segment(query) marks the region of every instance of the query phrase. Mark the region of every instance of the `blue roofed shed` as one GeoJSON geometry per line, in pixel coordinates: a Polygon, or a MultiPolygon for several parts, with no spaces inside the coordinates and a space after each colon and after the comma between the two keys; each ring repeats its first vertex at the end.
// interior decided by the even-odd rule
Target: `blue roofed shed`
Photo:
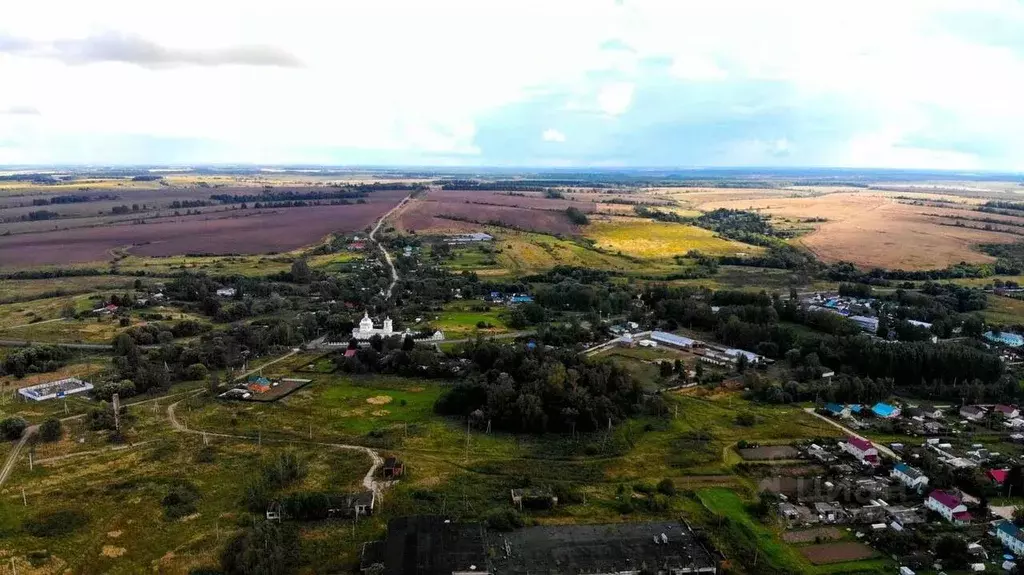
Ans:
{"type": "Polygon", "coordinates": [[[830,413],[837,416],[843,414],[845,410],[844,406],[836,403],[828,403],[823,407],[830,413]]]}
{"type": "Polygon", "coordinates": [[[871,407],[874,414],[882,418],[891,418],[898,417],[900,413],[900,409],[891,405],[880,402],[871,407]]]}

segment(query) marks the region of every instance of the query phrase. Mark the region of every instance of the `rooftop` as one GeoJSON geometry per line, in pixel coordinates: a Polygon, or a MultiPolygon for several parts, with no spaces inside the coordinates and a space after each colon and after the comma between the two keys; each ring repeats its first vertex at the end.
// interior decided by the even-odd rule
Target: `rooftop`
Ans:
{"type": "Polygon", "coordinates": [[[654,340],[681,346],[693,346],[697,341],[687,337],[686,337],[673,334],[668,332],[658,331],[653,331],[650,336],[654,340]]]}
{"type": "Polygon", "coordinates": [[[861,438],[857,437],[848,437],[848,443],[852,446],[862,451],[866,451],[874,448],[871,442],[861,438]]]}
{"type": "Polygon", "coordinates": [[[872,411],[879,415],[879,416],[886,417],[892,416],[897,410],[897,408],[891,405],[885,403],[879,402],[872,407],[872,411]]]}
{"type": "Polygon", "coordinates": [[[486,537],[483,525],[471,523],[456,523],[439,516],[410,516],[391,519],[388,523],[388,532],[384,545],[384,575],[450,575],[454,572],[487,571],[486,537]]]}
{"type": "Polygon", "coordinates": [[[934,490],[929,494],[929,498],[934,500],[946,507],[950,509],[956,508],[962,504],[961,499],[957,496],[949,492],[940,490],[934,490]]]}
{"type": "Polygon", "coordinates": [[[508,574],[547,573],[611,573],[645,569],[652,572],[667,572],[688,568],[714,570],[718,561],[697,540],[693,533],[682,523],[666,521],[658,522],[588,525],[541,526],[522,529],[507,534],[492,536],[490,549],[495,573],[508,574]]]}

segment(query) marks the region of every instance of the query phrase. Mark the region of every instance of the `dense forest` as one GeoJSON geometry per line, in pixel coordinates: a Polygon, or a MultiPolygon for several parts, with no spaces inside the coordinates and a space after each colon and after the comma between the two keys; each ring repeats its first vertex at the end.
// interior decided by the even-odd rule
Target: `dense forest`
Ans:
{"type": "Polygon", "coordinates": [[[628,372],[610,362],[594,362],[583,359],[573,351],[556,349],[548,351],[541,347],[509,346],[488,342],[475,342],[464,351],[464,357],[472,364],[471,373],[442,396],[435,406],[437,412],[446,415],[468,416],[479,424],[503,430],[537,433],[549,431],[593,431],[637,413],[642,403],[641,387],[628,372]]]}

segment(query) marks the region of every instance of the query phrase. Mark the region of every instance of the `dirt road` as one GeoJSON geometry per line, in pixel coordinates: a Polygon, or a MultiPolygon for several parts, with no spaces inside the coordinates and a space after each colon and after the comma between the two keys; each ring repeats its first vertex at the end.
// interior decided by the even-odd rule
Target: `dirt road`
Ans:
{"type": "Polygon", "coordinates": [[[189,428],[176,417],[176,409],[183,399],[169,405],[166,410],[167,418],[173,429],[178,432],[222,438],[243,440],[251,443],[255,439],[261,442],[288,444],[312,445],[352,451],[361,451],[370,457],[372,464],[363,479],[362,484],[364,488],[374,492],[378,498],[382,496],[383,490],[390,482],[376,481],[376,475],[379,468],[383,466],[384,461],[378,452],[368,447],[355,445],[296,440],[254,438],[252,436],[228,434],[189,428]]]}
{"type": "Polygon", "coordinates": [[[386,262],[390,269],[392,280],[386,291],[385,298],[390,300],[393,289],[399,278],[398,274],[391,257],[385,247],[380,244],[376,238],[376,235],[384,221],[390,216],[404,207],[411,197],[409,195],[381,217],[369,234],[369,239],[377,245],[383,253],[386,262]]]}
{"type": "Polygon", "coordinates": [[[835,421],[816,412],[814,408],[804,408],[804,411],[844,431],[847,435],[859,438],[870,442],[879,452],[884,454],[893,459],[900,460],[896,453],[889,448],[879,443],[874,442],[867,438],[857,433],[851,429],[835,421]]]}

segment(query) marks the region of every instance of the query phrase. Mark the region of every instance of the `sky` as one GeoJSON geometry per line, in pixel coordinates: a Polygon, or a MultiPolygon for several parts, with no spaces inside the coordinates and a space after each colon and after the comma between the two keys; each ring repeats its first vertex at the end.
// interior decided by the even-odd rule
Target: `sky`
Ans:
{"type": "Polygon", "coordinates": [[[715,0],[467,0],[349,1],[35,0],[7,5],[0,20],[0,164],[146,164],[191,165],[205,163],[577,167],[814,166],[1024,171],[1024,22],[1024,2],[1017,0],[715,0]]]}

